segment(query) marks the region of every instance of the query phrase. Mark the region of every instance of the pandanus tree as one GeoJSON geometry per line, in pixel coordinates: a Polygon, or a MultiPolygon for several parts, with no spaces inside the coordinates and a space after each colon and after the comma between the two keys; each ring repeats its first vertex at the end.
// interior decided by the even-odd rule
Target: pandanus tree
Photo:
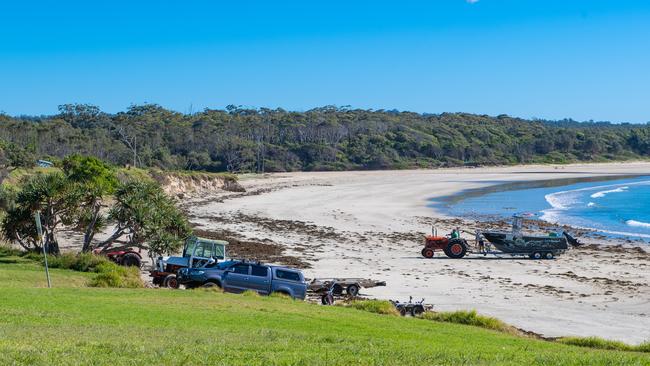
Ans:
{"type": "Polygon", "coordinates": [[[175,205],[172,199],[168,197],[157,183],[144,181],[129,181],[120,185],[115,192],[115,201],[108,214],[108,220],[115,225],[114,232],[109,238],[98,245],[98,247],[105,248],[114,243],[118,243],[128,246],[133,246],[147,249],[152,254],[172,253],[182,247],[184,241],[191,233],[190,226],[185,216],[175,205]]]}
{"type": "Polygon", "coordinates": [[[47,252],[54,254],[59,254],[59,246],[56,235],[58,230],[63,226],[72,224],[72,219],[78,209],[77,203],[80,198],[80,191],[70,184],[65,175],[59,172],[44,174],[38,174],[30,177],[24,181],[22,187],[16,195],[11,208],[9,208],[3,221],[2,227],[5,237],[16,242],[27,250],[41,249],[41,244],[38,237],[34,220],[34,214],[40,211],[43,231],[43,244],[47,252]]]}

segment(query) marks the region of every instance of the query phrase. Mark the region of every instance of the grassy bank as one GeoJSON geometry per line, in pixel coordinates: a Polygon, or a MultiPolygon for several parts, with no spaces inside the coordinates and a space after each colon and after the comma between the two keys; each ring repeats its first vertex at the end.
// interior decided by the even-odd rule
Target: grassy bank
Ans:
{"type": "Polygon", "coordinates": [[[348,307],[324,307],[277,297],[241,296],[209,291],[179,291],[144,289],[108,289],[80,287],[88,274],[63,270],[53,270],[54,289],[44,289],[44,273],[30,263],[0,263],[0,364],[119,364],[309,365],[410,365],[414,364],[471,365],[499,364],[504,365],[538,364],[543,365],[639,365],[650,364],[648,354],[591,349],[518,337],[476,327],[376,314],[348,307]]]}

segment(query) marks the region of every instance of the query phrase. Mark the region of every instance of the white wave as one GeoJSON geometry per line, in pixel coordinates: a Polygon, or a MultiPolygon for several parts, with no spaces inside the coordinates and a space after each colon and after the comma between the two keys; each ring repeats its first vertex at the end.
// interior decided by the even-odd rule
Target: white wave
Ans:
{"type": "Polygon", "coordinates": [[[638,185],[650,185],[650,181],[641,181],[639,182],[625,183],[623,187],[620,187],[624,184],[617,184],[596,186],[552,193],[545,195],[546,201],[550,204],[553,209],[563,210],[567,210],[574,204],[579,203],[580,192],[596,190],[602,190],[591,195],[592,198],[598,198],[602,197],[608,193],[623,192],[629,188],[629,186],[638,185]],[[618,187],[613,189],[609,189],[607,188],[618,187]]]}
{"type": "Polygon", "coordinates": [[[600,191],[595,193],[590,196],[592,198],[601,198],[610,193],[614,193],[625,192],[630,187],[625,186],[624,187],[620,187],[615,189],[609,190],[600,191]]]}
{"type": "Polygon", "coordinates": [[[629,226],[635,227],[650,228],[650,223],[643,222],[634,220],[627,220],[626,223],[629,226]]]}
{"type": "Polygon", "coordinates": [[[587,205],[587,207],[591,207],[595,206],[595,203],[593,202],[589,202],[587,205]]]}
{"type": "MultiPolygon", "coordinates": [[[[650,234],[635,233],[631,232],[608,230],[605,229],[587,226],[577,225],[570,223],[569,222],[569,226],[575,229],[579,229],[598,232],[620,236],[628,237],[645,238],[647,239],[650,238],[650,234]]],[[[540,217],[542,220],[552,224],[557,224],[563,221],[563,224],[567,224],[566,219],[561,214],[563,210],[558,210],[551,209],[547,210],[544,210],[542,216],[540,217]]],[[[644,227],[645,228],[650,228],[650,223],[646,223],[633,220],[628,220],[626,223],[631,226],[644,227]],[[634,223],[638,223],[638,226],[633,224],[631,225],[630,221],[634,223]]]]}

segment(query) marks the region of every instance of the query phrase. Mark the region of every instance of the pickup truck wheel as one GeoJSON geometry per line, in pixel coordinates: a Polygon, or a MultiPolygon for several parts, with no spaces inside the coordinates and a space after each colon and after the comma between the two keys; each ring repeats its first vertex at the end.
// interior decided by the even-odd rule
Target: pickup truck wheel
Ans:
{"type": "Polygon", "coordinates": [[[219,283],[211,282],[206,282],[200,287],[207,288],[221,288],[220,284],[219,283]]]}
{"type": "Polygon", "coordinates": [[[178,280],[175,274],[171,274],[167,276],[166,276],[163,282],[163,287],[171,288],[174,289],[178,289],[179,285],[178,280]]]}
{"type": "Polygon", "coordinates": [[[121,263],[125,266],[130,266],[141,267],[141,259],[136,254],[132,253],[128,253],[123,256],[121,263]]]}
{"type": "Polygon", "coordinates": [[[356,284],[352,284],[348,286],[346,290],[347,294],[353,297],[356,297],[359,293],[360,287],[356,284]]]}

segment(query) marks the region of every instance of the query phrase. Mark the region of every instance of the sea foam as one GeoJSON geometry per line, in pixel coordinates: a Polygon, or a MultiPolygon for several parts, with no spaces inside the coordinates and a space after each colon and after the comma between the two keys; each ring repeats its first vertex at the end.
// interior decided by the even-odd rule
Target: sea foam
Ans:
{"type": "Polygon", "coordinates": [[[601,198],[605,196],[610,193],[618,193],[628,191],[626,190],[630,187],[624,186],[626,187],[620,187],[615,189],[609,190],[600,191],[595,193],[590,196],[592,198],[601,198]]]}
{"type": "Polygon", "coordinates": [[[628,226],[637,227],[650,228],[650,223],[643,222],[641,221],[631,220],[627,220],[626,223],[628,226]]]}

